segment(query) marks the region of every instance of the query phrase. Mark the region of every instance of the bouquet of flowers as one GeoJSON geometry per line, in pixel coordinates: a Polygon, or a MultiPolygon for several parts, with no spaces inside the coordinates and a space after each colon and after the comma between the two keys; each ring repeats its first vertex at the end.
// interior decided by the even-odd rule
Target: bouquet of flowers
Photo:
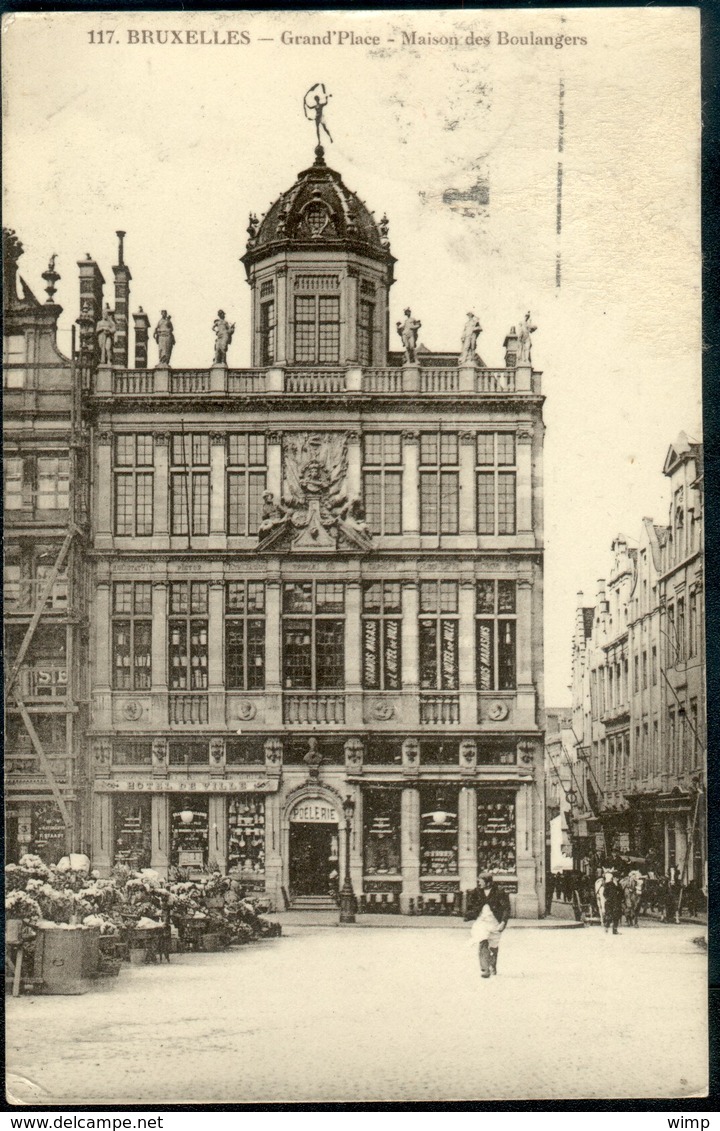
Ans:
{"type": "Polygon", "coordinates": [[[7,918],[21,919],[26,925],[34,925],[44,917],[39,902],[24,891],[15,890],[8,893],[5,900],[5,907],[7,918]]]}

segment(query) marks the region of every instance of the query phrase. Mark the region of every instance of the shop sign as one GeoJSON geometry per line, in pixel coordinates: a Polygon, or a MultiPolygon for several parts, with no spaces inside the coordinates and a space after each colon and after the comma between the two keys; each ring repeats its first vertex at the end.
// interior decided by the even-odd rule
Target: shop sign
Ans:
{"type": "Polygon", "coordinates": [[[619,853],[627,853],[630,849],[630,842],[629,833],[625,832],[616,833],[615,840],[615,851],[619,853]]]}
{"type": "Polygon", "coordinates": [[[299,802],[290,814],[290,821],[308,823],[338,823],[338,816],[334,807],[319,799],[299,802]]]}
{"type": "Polygon", "coordinates": [[[279,788],[279,780],[263,778],[230,780],[226,779],[210,779],[204,780],[172,779],[148,777],[144,778],[128,778],[107,780],[99,779],[94,782],[95,792],[112,793],[116,792],[159,793],[189,793],[214,794],[263,793],[276,792],[279,788]]]}

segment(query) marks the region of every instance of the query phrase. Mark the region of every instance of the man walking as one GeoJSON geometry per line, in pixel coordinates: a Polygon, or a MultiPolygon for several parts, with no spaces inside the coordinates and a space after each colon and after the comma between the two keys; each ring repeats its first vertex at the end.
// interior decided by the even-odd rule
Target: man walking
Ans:
{"type": "Polygon", "coordinates": [[[471,932],[471,941],[479,943],[479,958],[482,978],[488,978],[497,974],[497,959],[501,932],[505,930],[510,914],[510,902],[507,893],[495,883],[492,874],[488,873],[481,876],[481,882],[475,890],[469,893],[465,917],[466,921],[475,920],[471,932]]]}
{"type": "Polygon", "coordinates": [[[616,880],[614,873],[610,871],[605,874],[605,881],[603,890],[605,909],[604,921],[605,931],[612,925],[612,934],[617,936],[623,909],[623,890],[616,880]]]}

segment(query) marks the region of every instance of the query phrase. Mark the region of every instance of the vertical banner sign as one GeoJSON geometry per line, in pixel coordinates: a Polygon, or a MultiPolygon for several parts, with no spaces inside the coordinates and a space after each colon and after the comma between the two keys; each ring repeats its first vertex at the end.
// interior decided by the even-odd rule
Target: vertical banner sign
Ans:
{"type": "Polygon", "coordinates": [[[441,658],[442,688],[446,690],[454,690],[458,687],[457,670],[457,622],[453,620],[444,620],[442,624],[442,654],[441,658]]]}
{"type": "Polygon", "coordinates": [[[400,687],[399,668],[399,622],[394,620],[385,621],[385,686],[387,690],[396,690],[400,687]]]}
{"type": "Polygon", "coordinates": [[[366,688],[375,689],[379,687],[378,670],[378,622],[374,620],[366,620],[363,622],[364,634],[363,661],[364,665],[364,684],[366,688]]]}
{"type": "Polygon", "coordinates": [[[492,690],[492,625],[488,622],[480,622],[478,628],[479,674],[479,680],[480,690],[485,691],[492,690]]]}

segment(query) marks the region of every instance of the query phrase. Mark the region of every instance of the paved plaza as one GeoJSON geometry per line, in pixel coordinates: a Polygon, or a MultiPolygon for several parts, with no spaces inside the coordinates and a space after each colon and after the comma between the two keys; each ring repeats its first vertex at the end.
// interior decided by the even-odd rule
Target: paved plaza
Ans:
{"type": "Polygon", "coordinates": [[[95,991],[80,997],[23,997],[7,1001],[7,1051],[10,1093],[19,1104],[246,1103],[269,1101],[415,1101],[698,1096],[706,1087],[706,954],[693,941],[702,927],[646,924],[613,937],[596,927],[576,930],[508,928],[502,944],[498,978],[481,982],[467,931],[440,926],[424,930],[288,927],[284,938],[220,953],[176,956],[169,966],[123,967],[118,979],[104,980],[95,991]]]}

